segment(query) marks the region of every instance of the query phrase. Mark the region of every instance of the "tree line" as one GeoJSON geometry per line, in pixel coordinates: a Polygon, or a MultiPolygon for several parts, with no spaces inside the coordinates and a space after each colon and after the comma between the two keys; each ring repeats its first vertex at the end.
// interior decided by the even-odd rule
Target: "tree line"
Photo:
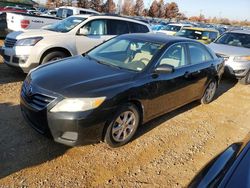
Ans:
{"type": "MultiPolygon", "coordinates": [[[[95,10],[99,12],[111,13],[116,13],[131,16],[147,16],[157,18],[170,18],[168,19],[177,18],[182,19],[186,18],[184,14],[179,12],[179,10],[178,5],[174,2],[168,3],[164,3],[164,0],[159,0],[161,1],[154,0],[149,8],[145,8],[144,1],[142,0],[128,0],[124,1],[121,7],[117,6],[113,0],[108,0],[104,2],[103,0],[78,0],[77,6],[79,7],[88,8],[95,10]]],[[[73,0],[47,0],[46,6],[49,8],[61,6],[66,5],[72,5],[73,0]]]]}

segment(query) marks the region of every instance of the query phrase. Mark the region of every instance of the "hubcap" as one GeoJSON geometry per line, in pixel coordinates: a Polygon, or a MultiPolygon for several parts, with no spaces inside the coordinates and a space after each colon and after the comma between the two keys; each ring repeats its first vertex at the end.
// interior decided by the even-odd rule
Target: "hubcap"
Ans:
{"type": "Polygon", "coordinates": [[[208,87],[206,91],[206,100],[208,101],[212,100],[213,97],[215,93],[216,88],[216,84],[213,82],[211,82],[208,87]]]}
{"type": "Polygon", "coordinates": [[[118,116],[113,125],[112,130],[112,135],[113,139],[117,142],[121,142],[125,140],[130,136],[134,129],[136,125],[136,119],[135,114],[131,111],[126,111],[124,112],[118,116]]]}
{"type": "Polygon", "coordinates": [[[55,61],[63,58],[61,57],[54,57],[49,60],[51,61],[55,61]]]}

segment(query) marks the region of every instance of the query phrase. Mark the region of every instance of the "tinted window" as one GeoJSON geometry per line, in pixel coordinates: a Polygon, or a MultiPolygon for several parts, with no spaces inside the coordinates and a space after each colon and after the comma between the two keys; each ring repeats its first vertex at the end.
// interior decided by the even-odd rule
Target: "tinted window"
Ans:
{"type": "Polygon", "coordinates": [[[130,32],[133,33],[145,33],[149,32],[149,29],[144,25],[131,22],[129,22],[130,32]]]}
{"type": "Polygon", "coordinates": [[[61,9],[58,9],[57,13],[57,17],[64,18],[68,17],[72,15],[73,15],[73,10],[69,9],[63,9],[65,8],[61,9]]]}
{"type": "Polygon", "coordinates": [[[249,34],[235,33],[226,33],[221,36],[221,37],[217,39],[215,43],[221,44],[225,44],[228,45],[241,47],[250,48],[250,36],[249,34]]]}
{"type": "Polygon", "coordinates": [[[169,47],[163,56],[162,57],[160,61],[160,65],[162,64],[166,64],[174,66],[175,68],[178,67],[185,66],[187,64],[185,56],[185,48],[183,44],[177,44],[173,46],[169,47]]]}
{"type": "Polygon", "coordinates": [[[188,47],[190,55],[191,64],[195,64],[204,62],[209,61],[213,59],[211,55],[202,45],[198,44],[188,44],[188,47]]]}
{"type": "Polygon", "coordinates": [[[93,20],[95,21],[91,21],[84,25],[83,28],[87,30],[88,31],[88,35],[107,35],[107,24],[106,20],[93,20]]]}
{"type": "Polygon", "coordinates": [[[119,35],[129,33],[128,23],[126,21],[116,20],[109,20],[110,26],[109,34],[112,35],[119,35]]]}

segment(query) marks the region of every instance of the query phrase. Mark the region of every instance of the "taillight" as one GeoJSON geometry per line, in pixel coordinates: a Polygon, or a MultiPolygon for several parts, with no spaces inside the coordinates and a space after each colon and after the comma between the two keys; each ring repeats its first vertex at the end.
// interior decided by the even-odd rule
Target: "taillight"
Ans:
{"type": "Polygon", "coordinates": [[[21,28],[25,29],[26,28],[29,26],[30,22],[29,20],[21,20],[21,28]]]}

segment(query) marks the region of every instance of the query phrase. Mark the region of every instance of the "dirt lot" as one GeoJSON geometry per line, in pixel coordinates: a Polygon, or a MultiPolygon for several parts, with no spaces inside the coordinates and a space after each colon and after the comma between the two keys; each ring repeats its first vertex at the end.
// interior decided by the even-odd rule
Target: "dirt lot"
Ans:
{"type": "Polygon", "coordinates": [[[55,143],[38,134],[26,124],[20,113],[19,104],[19,95],[20,87],[25,76],[9,68],[0,62],[0,187],[23,187],[27,186],[34,187],[88,187],[92,186],[101,187],[111,187],[115,186],[134,187],[185,187],[199,170],[204,165],[229,145],[244,138],[250,129],[250,86],[244,86],[240,85],[234,80],[224,79],[219,88],[215,101],[208,105],[201,105],[197,102],[192,103],[141,126],[135,140],[123,147],[116,149],[109,149],[102,143],[72,148],[69,148],[55,143]]]}

